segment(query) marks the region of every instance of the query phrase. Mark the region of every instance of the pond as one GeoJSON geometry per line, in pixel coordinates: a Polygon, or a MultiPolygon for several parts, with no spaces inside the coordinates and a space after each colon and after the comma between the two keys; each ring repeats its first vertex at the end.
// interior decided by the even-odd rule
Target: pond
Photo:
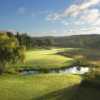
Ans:
{"type": "Polygon", "coordinates": [[[58,73],[58,74],[60,73],[64,74],[62,73],[67,74],[84,74],[88,72],[89,72],[89,68],[88,67],[84,67],[74,66],[69,68],[65,68],[61,69],[63,68],[59,69],[49,69],[45,70],[41,69],[43,70],[37,69],[24,69],[20,71],[21,75],[32,75],[33,73],[33,75],[37,74],[48,73],[58,73]]]}

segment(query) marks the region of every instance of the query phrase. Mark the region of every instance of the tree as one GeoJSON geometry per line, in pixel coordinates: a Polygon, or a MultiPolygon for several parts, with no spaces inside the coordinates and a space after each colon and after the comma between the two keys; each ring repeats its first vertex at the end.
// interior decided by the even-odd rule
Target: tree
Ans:
{"type": "Polygon", "coordinates": [[[31,37],[26,34],[28,33],[19,34],[21,33],[17,32],[16,37],[18,39],[19,43],[21,46],[25,46],[28,50],[29,49],[33,47],[33,42],[31,37]]]}
{"type": "Polygon", "coordinates": [[[2,74],[6,69],[6,67],[10,64],[16,63],[23,60],[24,56],[24,48],[20,46],[17,40],[14,36],[10,36],[6,33],[2,33],[4,34],[0,33],[0,74],[2,74]]]}

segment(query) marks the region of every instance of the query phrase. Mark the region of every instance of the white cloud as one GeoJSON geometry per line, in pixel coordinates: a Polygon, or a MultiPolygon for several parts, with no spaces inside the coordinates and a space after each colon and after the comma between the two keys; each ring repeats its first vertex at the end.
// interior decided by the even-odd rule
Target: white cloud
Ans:
{"type": "Polygon", "coordinates": [[[70,25],[69,24],[66,20],[63,20],[60,22],[66,26],[70,25]]]}
{"type": "Polygon", "coordinates": [[[87,10],[93,6],[95,6],[95,5],[100,3],[100,0],[86,0],[86,1],[82,3],[77,5],[75,4],[71,5],[68,9],[67,7],[63,12],[51,14],[47,17],[51,20],[57,20],[61,18],[68,17],[66,16],[76,17],[80,14],[86,10],[87,10]]]}
{"type": "Polygon", "coordinates": [[[87,28],[83,30],[82,29],[76,32],[77,33],[81,32],[79,33],[81,34],[100,34],[99,31],[100,33],[100,28],[98,27],[93,27],[95,26],[88,28],[87,28]]]}
{"type": "Polygon", "coordinates": [[[97,26],[100,28],[100,18],[97,20],[96,20],[94,24],[92,25],[97,26]]]}
{"type": "Polygon", "coordinates": [[[61,20],[60,19],[60,15],[57,13],[52,13],[48,14],[48,15],[46,19],[49,21],[61,20]]]}
{"type": "Polygon", "coordinates": [[[98,9],[91,9],[84,11],[80,17],[80,19],[91,24],[95,23],[95,20],[96,22],[99,18],[100,20],[100,13],[98,9]]]}
{"type": "Polygon", "coordinates": [[[49,14],[47,17],[49,21],[57,21],[61,23],[66,26],[67,33],[68,31],[71,34],[82,34],[99,33],[100,31],[100,9],[97,7],[96,6],[100,4],[100,0],[83,0],[83,2],[79,4],[73,4],[68,7],[63,11],[61,12],[57,12],[49,14]],[[70,22],[69,20],[70,18],[70,22]]]}
{"type": "Polygon", "coordinates": [[[100,28],[98,27],[90,26],[92,27],[84,28],[86,27],[82,28],[78,28],[67,30],[66,29],[66,34],[69,35],[73,35],[86,34],[100,34],[99,31],[100,33],[100,28]]]}
{"type": "Polygon", "coordinates": [[[88,8],[97,4],[100,3],[100,0],[86,0],[88,1],[84,3],[79,6],[80,11],[81,10],[88,9],[88,8]]]}

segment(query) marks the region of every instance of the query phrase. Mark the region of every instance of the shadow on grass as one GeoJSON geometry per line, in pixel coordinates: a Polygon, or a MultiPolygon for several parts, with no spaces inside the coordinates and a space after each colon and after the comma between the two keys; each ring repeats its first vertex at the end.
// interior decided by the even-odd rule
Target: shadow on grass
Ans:
{"type": "Polygon", "coordinates": [[[51,92],[39,97],[31,99],[34,100],[72,100],[73,96],[76,94],[78,87],[78,85],[74,85],[74,86],[66,88],[61,89],[56,91],[51,92]]]}
{"type": "Polygon", "coordinates": [[[74,98],[70,100],[100,100],[100,90],[98,90],[94,88],[92,88],[80,87],[78,90],[78,91],[74,97],[72,97],[74,98]]]}
{"type": "Polygon", "coordinates": [[[100,90],[96,88],[92,87],[90,87],[79,85],[74,85],[74,86],[66,88],[60,89],[56,91],[51,92],[44,95],[36,98],[32,98],[31,100],[100,100],[100,90]]]}
{"type": "Polygon", "coordinates": [[[83,81],[80,85],[78,89],[76,94],[74,95],[73,99],[70,100],[100,100],[100,84],[90,83],[92,82],[87,81],[83,81]]]}

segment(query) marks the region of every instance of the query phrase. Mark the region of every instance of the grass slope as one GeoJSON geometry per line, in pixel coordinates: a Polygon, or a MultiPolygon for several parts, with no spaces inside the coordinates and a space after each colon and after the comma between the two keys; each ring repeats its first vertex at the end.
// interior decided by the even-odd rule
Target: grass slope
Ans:
{"type": "MultiPolygon", "coordinates": [[[[61,55],[59,55],[56,53],[64,50],[65,50],[63,47],[62,49],[58,49],[44,50],[35,50],[27,51],[25,55],[26,59],[25,58],[25,63],[17,64],[17,67],[25,67],[40,68],[57,68],[66,67],[70,65],[71,63],[72,65],[73,59],[71,58],[65,57],[61,55]]],[[[68,50],[70,50],[69,48],[68,50]]]]}
{"type": "Polygon", "coordinates": [[[54,74],[43,74],[45,75],[40,74],[42,75],[30,76],[16,76],[12,75],[14,76],[8,75],[0,76],[0,100],[70,100],[75,93],[76,88],[78,84],[79,84],[81,79],[80,76],[76,75],[70,75],[58,74],[60,75],[54,74]]]}

